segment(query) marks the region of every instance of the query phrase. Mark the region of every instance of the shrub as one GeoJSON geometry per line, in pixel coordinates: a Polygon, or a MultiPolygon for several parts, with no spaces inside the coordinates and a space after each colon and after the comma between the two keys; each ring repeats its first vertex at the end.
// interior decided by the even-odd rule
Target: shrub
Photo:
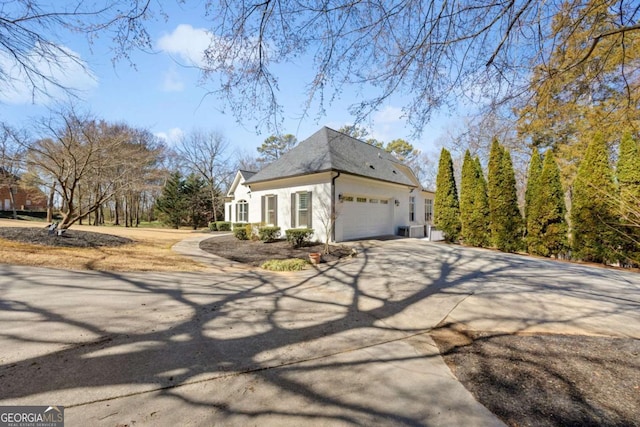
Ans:
{"type": "Polygon", "coordinates": [[[250,236],[247,233],[247,229],[245,226],[241,227],[238,227],[234,226],[233,231],[234,236],[239,240],[248,240],[250,236]]]}
{"type": "Polygon", "coordinates": [[[209,221],[208,227],[210,231],[217,231],[217,227],[216,222],[211,221],[210,223],[209,221]]]}
{"type": "Polygon", "coordinates": [[[232,228],[234,231],[239,228],[246,228],[244,227],[248,224],[244,222],[241,223],[234,223],[232,224],[232,228]]]}
{"type": "Polygon", "coordinates": [[[266,242],[271,242],[277,239],[280,235],[280,227],[271,226],[259,227],[258,235],[260,240],[266,242]]]}
{"type": "Polygon", "coordinates": [[[261,268],[272,271],[299,271],[304,269],[309,265],[308,261],[302,259],[296,258],[291,259],[277,260],[269,260],[265,262],[261,265],[261,268]]]}
{"type": "Polygon", "coordinates": [[[314,234],[314,230],[309,228],[299,228],[297,229],[289,229],[285,231],[286,239],[294,248],[298,248],[305,245],[309,243],[314,234]]]}
{"type": "Polygon", "coordinates": [[[218,231],[231,231],[231,223],[226,221],[219,221],[215,223],[218,231]]]}

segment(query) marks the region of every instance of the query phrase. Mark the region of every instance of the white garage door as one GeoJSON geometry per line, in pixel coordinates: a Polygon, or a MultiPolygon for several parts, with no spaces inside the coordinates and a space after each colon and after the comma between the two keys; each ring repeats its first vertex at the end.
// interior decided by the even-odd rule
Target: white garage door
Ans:
{"type": "Polygon", "coordinates": [[[350,240],[383,235],[393,234],[392,225],[392,216],[393,202],[387,199],[372,197],[346,196],[342,206],[342,211],[339,218],[343,220],[343,236],[344,240],[350,240]]]}

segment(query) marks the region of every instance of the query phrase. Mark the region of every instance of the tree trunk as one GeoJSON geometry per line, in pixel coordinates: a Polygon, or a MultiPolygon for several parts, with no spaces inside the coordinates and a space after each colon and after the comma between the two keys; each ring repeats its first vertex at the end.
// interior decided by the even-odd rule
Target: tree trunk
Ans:
{"type": "Polygon", "coordinates": [[[15,188],[11,185],[9,188],[10,199],[12,210],[13,215],[13,219],[16,220],[18,219],[17,214],[15,203],[15,193],[17,190],[17,188],[15,188]]]}
{"type": "Polygon", "coordinates": [[[50,223],[53,221],[53,206],[55,194],[55,183],[53,183],[50,190],[48,199],[47,208],[47,222],[50,223]]]}
{"type": "Polygon", "coordinates": [[[114,225],[118,226],[120,225],[119,218],[120,205],[118,196],[115,198],[114,219],[114,225]]]}

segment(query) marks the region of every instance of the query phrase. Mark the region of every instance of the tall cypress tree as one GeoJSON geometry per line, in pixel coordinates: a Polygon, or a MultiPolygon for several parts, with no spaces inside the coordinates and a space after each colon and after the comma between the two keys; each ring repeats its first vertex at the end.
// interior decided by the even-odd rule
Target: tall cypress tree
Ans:
{"type": "Polygon", "coordinates": [[[615,252],[618,238],[618,234],[615,230],[618,225],[611,201],[616,196],[616,190],[609,158],[608,147],[602,135],[597,133],[589,145],[579,166],[574,186],[571,213],[572,243],[573,257],[591,262],[610,263],[616,259],[615,252]]]}
{"type": "Polygon", "coordinates": [[[514,172],[510,154],[494,139],[491,149],[489,164],[488,190],[490,211],[491,237],[492,243],[497,249],[510,252],[518,251],[521,247],[522,219],[518,206],[514,172]]]}
{"type": "Polygon", "coordinates": [[[449,151],[443,148],[441,153],[436,183],[436,189],[434,205],[434,224],[443,231],[446,240],[451,242],[456,241],[459,237],[461,225],[460,224],[460,212],[458,196],[454,175],[453,164],[451,156],[449,151]]]}
{"type": "Polygon", "coordinates": [[[540,188],[534,204],[535,209],[530,212],[531,216],[530,220],[539,233],[538,238],[539,245],[534,253],[545,256],[557,256],[565,251],[567,247],[567,238],[566,207],[564,199],[564,193],[561,183],[560,172],[552,151],[548,150],[545,154],[543,167],[539,179],[540,188]]]}
{"type": "Polygon", "coordinates": [[[619,202],[621,225],[621,238],[622,262],[629,265],[636,266],[640,265],[640,144],[628,131],[623,135],[620,145],[619,157],[616,170],[618,183],[620,188],[620,198],[619,202]]]}

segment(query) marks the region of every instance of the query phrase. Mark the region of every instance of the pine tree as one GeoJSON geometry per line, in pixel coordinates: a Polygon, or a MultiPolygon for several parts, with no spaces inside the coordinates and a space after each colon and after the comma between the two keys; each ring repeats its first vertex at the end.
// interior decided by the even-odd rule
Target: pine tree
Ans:
{"type": "Polygon", "coordinates": [[[492,244],[498,249],[503,251],[512,252],[519,250],[521,246],[522,218],[518,206],[514,172],[510,154],[494,139],[491,149],[489,164],[488,189],[490,213],[489,214],[492,244]]]}
{"type": "Polygon", "coordinates": [[[618,225],[610,200],[616,193],[607,145],[602,135],[598,133],[594,137],[589,145],[579,166],[574,187],[571,212],[572,242],[573,258],[591,262],[610,263],[616,259],[615,255],[617,236],[615,229],[618,225]]]}
{"type": "Polygon", "coordinates": [[[619,202],[621,225],[621,239],[622,262],[629,265],[636,266],[640,265],[640,146],[638,140],[634,138],[628,131],[623,135],[620,145],[619,157],[616,170],[618,183],[620,188],[620,198],[619,202]]]}
{"type": "Polygon", "coordinates": [[[212,218],[212,202],[206,181],[202,178],[194,174],[190,174],[184,182],[182,189],[183,198],[188,216],[188,224],[195,230],[199,227],[206,225],[208,213],[212,218]]]}
{"type": "Polygon", "coordinates": [[[436,184],[436,189],[434,207],[434,224],[443,231],[446,240],[450,242],[456,241],[459,237],[460,231],[460,212],[458,196],[454,175],[453,164],[449,151],[443,148],[441,153],[436,184]]]}
{"type": "Polygon", "coordinates": [[[534,253],[544,256],[557,256],[565,251],[567,247],[567,238],[566,207],[564,199],[564,194],[561,183],[560,171],[554,157],[552,150],[548,150],[545,154],[543,167],[539,179],[540,188],[534,204],[535,208],[531,213],[530,221],[540,233],[538,237],[539,245],[534,253]]]}
{"type": "Polygon", "coordinates": [[[469,151],[467,149],[463,162],[460,201],[461,234],[465,243],[474,246],[487,246],[487,242],[488,223],[487,219],[488,203],[486,192],[486,187],[479,162],[471,158],[469,151]]]}
{"type": "Polygon", "coordinates": [[[156,208],[160,215],[162,222],[176,229],[179,228],[186,216],[185,212],[187,205],[185,201],[183,189],[185,183],[180,172],[175,172],[170,175],[165,184],[160,195],[156,201],[156,208]]]}

